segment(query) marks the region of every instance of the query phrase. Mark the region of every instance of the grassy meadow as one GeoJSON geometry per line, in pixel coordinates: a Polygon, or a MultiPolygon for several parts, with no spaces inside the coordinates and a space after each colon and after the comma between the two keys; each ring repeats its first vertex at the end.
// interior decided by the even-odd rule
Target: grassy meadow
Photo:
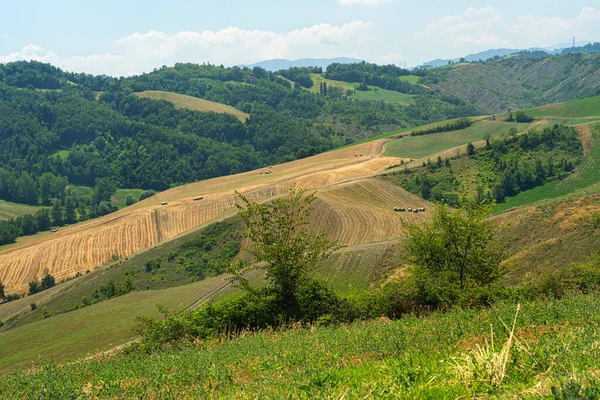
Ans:
{"type": "MultiPolygon", "coordinates": [[[[373,86],[369,86],[369,91],[357,91],[352,97],[362,100],[383,101],[387,103],[397,103],[403,105],[408,105],[414,103],[413,95],[388,90],[373,86]]],[[[314,84],[310,91],[314,93],[319,93],[321,83],[325,82],[328,87],[336,87],[342,89],[343,91],[350,90],[354,91],[358,84],[327,79],[323,75],[311,73],[310,75],[314,84]]]]}
{"type": "MultiPolygon", "coordinates": [[[[462,130],[432,134],[420,136],[406,136],[388,143],[385,153],[385,155],[390,157],[411,158],[423,158],[439,152],[472,142],[483,140],[486,135],[493,137],[508,133],[511,128],[516,128],[519,132],[525,130],[531,125],[527,124],[512,123],[500,121],[483,120],[475,122],[471,127],[462,130]]],[[[437,124],[430,124],[434,126],[437,124]]]]}
{"type": "Polygon", "coordinates": [[[404,81],[413,84],[418,84],[420,77],[415,75],[407,75],[405,76],[401,76],[398,78],[402,81],[404,81]]]}
{"type": "Polygon", "coordinates": [[[346,82],[327,79],[322,75],[320,74],[311,73],[310,76],[313,81],[313,87],[309,90],[314,93],[319,93],[320,88],[320,84],[324,82],[326,83],[328,87],[337,87],[345,91],[348,90],[355,90],[355,85],[351,83],[346,82]]]}
{"type": "Polygon", "coordinates": [[[16,203],[0,200],[0,221],[15,218],[19,216],[30,214],[35,214],[39,207],[16,203]]]}
{"type": "Polygon", "coordinates": [[[117,189],[115,193],[111,198],[112,204],[120,209],[127,206],[126,201],[127,195],[131,195],[136,202],[143,190],[141,189],[117,189]]]}
{"type": "Polygon", "coordinates": [[[4,398],[97,398],[324,398],[396,398],[403,399],[426,398],[444,399],[469,398],[515,398],[536,399],[554,394],[568,398],[596,398],[600,393],[597,361],[600,357],[600,316],[597,311],[600,306],[600,294],[592,293],[555,300],[541,300],[523,303],[516,319],[514,334],[505,362],[497,360],[507,339],[518,306],[512,301],[488,309],[474,310],[455,309],[423,318],[411,315],[392,321],[385,319],[331,327],[324,326],[248,334],[232,340],[219,340],[163,350],[150,354],[135,352],[108,356],[71,364],[58,365],[53,363],[27,372],[0,376],[0,396],[4,398]],[[497,367],[496,374],[485,371],[488,365],[497,367]]]}
{"type": "Polygon", "coordinates": [[[387,103],[395,103],[403,105],[408,105],[414,103],[413,95],[388,90],[372,86],[369,86],[369,91],[358,91],[352,96],[362,100],[383,101],[387,103]]]}
{"type": "Polygon", "coordinates": [[[532,109],[523,110],[528,114],[536,118],[563,118],[574,119],[589,118],[600,119],[600,96],[595,97],[580,99],[567,102],[552,104],[532,109]]]}
{"type": "Polygon", "coordinates": [[[189,306],[195,301],[223,284],[223,278],[213,278],[191,284],[167,289],[135,292],[77,310],[43,319],[0,333],[0,367],[2,371],[22,369],[50,362],[71,361],[88,355],[107,350],[133,339],[137,336],[134,330],[137,316],[159,316],[158,304],[172,311],[189,306]]]}

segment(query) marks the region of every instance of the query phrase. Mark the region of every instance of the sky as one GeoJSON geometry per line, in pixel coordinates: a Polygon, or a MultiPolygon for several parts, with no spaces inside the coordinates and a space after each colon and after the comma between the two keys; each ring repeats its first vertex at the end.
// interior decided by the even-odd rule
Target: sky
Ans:
{"type": "Polygon", "coordinates": [[[0,63],[22,60],[36,60],[50,63],[70,71],[123,76],[148,72],[165,65],[169,66],[179,62],[207,62],[227,66],[252,63],[273,58],[299,59],[314,58],[352,57],[376,63],[414,66],[438,58],[454,58],[493,48],[515,48],[546,47],[571,42],[573,37],[578,41],[600,41],[600,1],[570,0],[512,0],[496,1],[474,0],[308,0],[301,1],[253,0],[210,1],[190,0],[95,0],[30,0],[24,1],[0,0],[0,63]]]}

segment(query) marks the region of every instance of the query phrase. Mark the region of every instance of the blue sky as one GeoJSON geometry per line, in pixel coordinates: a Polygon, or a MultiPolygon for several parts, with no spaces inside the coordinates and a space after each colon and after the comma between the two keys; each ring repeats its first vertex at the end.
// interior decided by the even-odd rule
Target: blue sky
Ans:
{"type": "Polygon", "coordinates": [[[69,70],[124,75],[149,71],[153,68],[180,62],[207,62],[229,65],[251,63],[270,58],[355,57],[373,62],[415,65],[436,58],[452,58],[491,48],[509,47],[524,48],[536,46],[545,47],[570,41],[574,35],[579,40],[600,41],[600,4],[596,1],[568,0],[475,1],[455,0],[368,0],[244,1],[152,0],[140,1],[116,0],[94,1],[26,1],[0,0],[0,63],[29,58],[49,62],[69,70]]]}

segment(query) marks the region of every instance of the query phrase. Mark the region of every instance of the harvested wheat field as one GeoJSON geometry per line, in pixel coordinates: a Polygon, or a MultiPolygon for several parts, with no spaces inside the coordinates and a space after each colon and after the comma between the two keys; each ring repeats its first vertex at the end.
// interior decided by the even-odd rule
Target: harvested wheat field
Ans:
{"type": "Polygon", "coordinates": [[[391,241],[382,243],[368,244],[363,244],[344,248],[330,255],[327,259],[320,263],[317,272],[320,276],[332,286],[336,291],[350,293],[368,289],[370,285],[376,280],[377,273],[391,248],[398,245],[398,241],[391,241]]]}
{"type": "Polygon", "coordinates": [[[430,213],[423,213],[395,212],[394,207],[416,208],[423,207],[427,210],[431,208],[431,204],[418,197],[388,183],[378,178],[371,178],[352,181],[332,186],[319,191],[319,200],[314,215],[315,223],[319,226],[328,229],[330,238],[344,245],[350,245],[379,242],[397,238],[403,230],[402,220],[413,223],[427,219],[430,213]]]}
{"type": "MultiPolygon", "coordinates": [[[[235,214],[236,190],[258,201],[265,201],[284,194],[295,181],[300,188],[317,189],[322,197],[317,214],[319,224],[329,228],[331,236],[345,244],[366,243],[390,238],[400,233],[401,223],[393,208],[409,202],[417,206],[424,206],[424,202],[398,188],[388,186],[376,179],[365,179],[400,163],[401,159],[381,156],[385,141],[379,140],[271,167],[271,174],[260,174],[256,171],[189,184],[166,191],[118,212],[98,219],[60,229],[56,234],[30,237],[26,241],[4,248],[0,255],[0,279],[5,285],[9,294],[26,292],[29,281],[41,277],[45,268],[59,281],[105,264],[116,257],[128,257],[191,230],[235,214]],[[192,201],[197,196],[204,197],[199,201],[192,201]]],[[[410,220],[423,218],[419,215],[409,215],[410,220]]]]}

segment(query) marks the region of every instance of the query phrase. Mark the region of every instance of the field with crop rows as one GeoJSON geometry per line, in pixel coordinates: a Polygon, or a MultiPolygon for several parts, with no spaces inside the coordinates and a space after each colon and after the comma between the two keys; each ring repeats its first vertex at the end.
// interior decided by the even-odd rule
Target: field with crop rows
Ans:
{"type": "MultiPolygon", "coordinates": [[[[9,293],[26,291],[29,281],[40,278],[46,268],[59,281],[106,263],[117,257],[127,257],[177,236],[182,233],[231,215],[235,212],[235,189],[261,202],[285,193],[295,180],[300,188],[317,189],[346,181],[373,175],[399,163],[400,159],[378,156],[384,146],[382,140],[368,143],[272,167],[272,174],[261,174],[256,171],[194,183],[169,190],[120,211],[98,219],[62,228],[57,233],[30,237],[25,241],[4,248],[0,253],[0,279],[5,285],[9,293]],[[197,196],[204,196],[199,202],[191,200],[197,196]]],[[[361,239],[340,233],[339,238],[357,244],[361,239]]],[[[330,203],[335,204],[335,199],[330,195],[330,203]]]]}

